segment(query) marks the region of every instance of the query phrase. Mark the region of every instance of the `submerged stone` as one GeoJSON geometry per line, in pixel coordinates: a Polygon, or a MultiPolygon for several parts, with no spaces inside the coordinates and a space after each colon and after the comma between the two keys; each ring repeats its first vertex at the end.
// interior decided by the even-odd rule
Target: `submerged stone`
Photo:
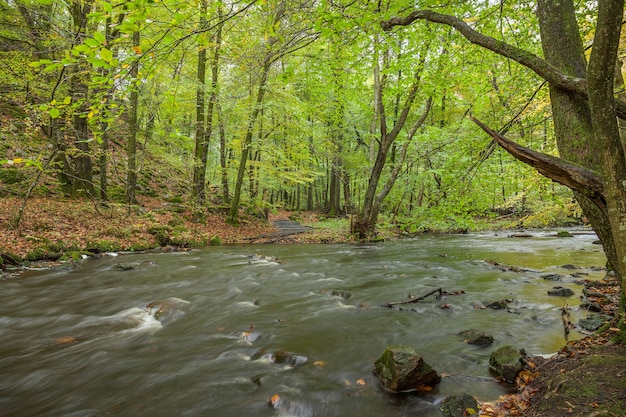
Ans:
{"type": "Polygon", "coordinates": [[[564,277],[563,275],[558,274],[554,274],[550,273],[552,274],[548,274],[542,275],[542,277],[543,279],[549,281],[562,281],[564,277]]]}
{"type": "Polygon", "coordinates": [[[478,345],[488,345],[492,344],[494,340],[493,336],[487,334],[483,332],[473,329],[469,329],[460,332],[459,335],[464,338],[465,342],[469,344],[478,345]]]}
{"type": "Polygon", "coordinates": [[[437,372],[419,356],[415,349],[407,345],[399,344],[387,347],[379,359],[375,363],[375,368],[374,373],[378,378],[383,389],[394,393],[416,391],[426,387],[431,387],[437,384],[441,379],[437,372]]]}
{"type": "Polygon", "coordinates": [[[252,360],[261,359],[267,360],[273,363],[284,365],[295,368],[304,365],[308,360],[307,356],[300,355],[293,353],[285,351],[278,351],[271,353],[266,353],[264,348],[256,352],[251,358],[252,360]]]}
{"type": "Polygon", "coordinates": [[[506,299],[501,299],[503,300],[496,301],[488,304],[486,307],[492,309],[506,309],[508,306],[510,302],[510,300],[506,299]]]}
{"type": "Polygon", "coordinates": [[[333,296],[337,296],[347,300],[348,299],[351,297],[352,297],[352,293],[347,291],[335,290],[333,290],[331,294],[333,296]]]}
{"type": "Polygon", "coordinates": [[[521,352],[509,345],[505,345],[491,353],[489,361],[490,368],[499,376],[503,377],[506,381],[510,383],[514,382],[518,372],[520,372],[523,368],[522,360],[523,356],[521,352]]]}
{"type": "Polygon", "coordinates": [[[465,417],[473,415],[478,415],[478,403],[476,399],[468,394],[464,394],[445,398],[442,402],[440,408],[441,411],[445,417],[465,417]]]}

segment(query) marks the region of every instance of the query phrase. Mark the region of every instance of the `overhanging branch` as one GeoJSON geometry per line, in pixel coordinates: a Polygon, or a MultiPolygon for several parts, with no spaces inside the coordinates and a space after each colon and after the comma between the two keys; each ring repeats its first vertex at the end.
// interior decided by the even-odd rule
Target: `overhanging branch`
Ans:
{"type": "MultiPolygon", "coordinates": [[[[538,56],[519,48],[481,33],[475,30],[462,20],[454,16],[442,14],[429,10],[416,10],[403,17],[395,17],[380,23],[384,31],[389,31],[396,26],[407,26],[418,20],[424,20],[447,25],[454,28],[471,43],[478,45],[507,58],[511,59],[528,68],[553,85],[567,91],[574,92],[588,99],[587,81],[583,78],[572,77],[565,74],[557,68],[538,56]]],[[[626,119],[626,103],[616,98],[615,102],[618,116],[626,119]]]]}
{"type": "Polygon", "coordinates": [[[533,167],[541,174],[584,195],[599,204],[605,205],[604,192],[602,177],[595,172],[589,169],[557,157],[538,152],[520,145],[512,141],[499,133],[494,131],[472,116],[471,120],[475,123],[495,140],[501,147],[518,160],[533,167]]]}

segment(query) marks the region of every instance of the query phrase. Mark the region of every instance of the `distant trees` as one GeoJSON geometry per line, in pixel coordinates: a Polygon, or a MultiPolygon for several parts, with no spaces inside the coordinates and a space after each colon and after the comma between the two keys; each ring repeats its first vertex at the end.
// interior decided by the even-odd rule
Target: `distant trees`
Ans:
{"type": "MultiPolygon", "coordinates": [[[[30,151],[53,157],[57,186],[67,194],[86,195],[108,203],[135,204],[145,194],[192,204],[200,222],[206,209],[223,211],[235,223],[243,211],[260,216],[273,207],[323,210],[330,216],[351,216],[353,232],[364,239],[372,236],[380,219],[412,233],[431,223],[467,227],[473,215],[490,215],[545,204],[560,204],[568,195],[491,145],[465,117],[472,113],[488,124],[502,121],[503,131],[525,145],[536,145],[549,154],[555,150],[546,90],[538,88],[538,77],[484,52],[468,51],[467,43],[447,28],[408,27],[400,37],[381,31],[380,20],[407,6],[402,2],[353,3],[273,0],[174,2],[170,0],[112,3],[105,1],[28,3],[0,1],[0,65],[8,70],[0,73],[0,109],[12,99],[28,110],[29,120],[47,134],[50,146],[30,151]]],[[[490,35],[514,38],[516,43],[531,50],[540,46],[530,30],[535,23],[525,4],[493,6],[482,1],[476,5],[443,6],[436,10],[456,12],[490,35]]]]}

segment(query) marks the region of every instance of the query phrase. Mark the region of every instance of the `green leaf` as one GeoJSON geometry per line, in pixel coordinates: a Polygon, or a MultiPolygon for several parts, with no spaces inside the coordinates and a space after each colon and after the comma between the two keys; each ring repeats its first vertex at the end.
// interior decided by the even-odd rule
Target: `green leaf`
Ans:
{"type": "Polygon", "coordinates": [[[111,63],[112,60],[113,62],[113,56],[112,51],[106,48],[102,48],[100,51],[100,57],[105,61],[109,63],[111,63]]]}
{"type": "Polygon", "coordinates": [[[49,114],[51,118],[55,119],[59,117],[60,116],[60,112],[59,109],[55,108],[52,108],[49,110],[49,114]]]}
{"type": "Polygon", "coordinates": [[[96,40],[92,38],[88,38],[84,40],[84,44],[88,46],[93,48],[97,48],[100,47],[101,44],[96,40]]]}
{"type": "Polygon", "coordinates": [[[104,34],[103,34],[100,32],[96,32],[93,34],[93,38],[101,44],[103,45],[106,44],[106,40],[104,34]]]}

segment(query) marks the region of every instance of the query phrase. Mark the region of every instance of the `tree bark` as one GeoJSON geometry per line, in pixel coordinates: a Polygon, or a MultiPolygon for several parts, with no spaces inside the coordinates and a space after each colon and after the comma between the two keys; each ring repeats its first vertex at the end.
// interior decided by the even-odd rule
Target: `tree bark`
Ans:
{"type": "MultiPolygon", "coordinates": [[[[617,262],[613,265],[618,277],[622,278],[626,272],[626,204],[626,162],[618,125],[613,90],[615,65],[619,45],[624,5],[624,0],[599,0],[598,5],[598,18],[593,48],[591,52],[587,72],[587,78],[589,86],[589,103],[595,140],[594,147],[600,158],[609,218],[617,262]]],[[[626,289],[622,284],[622,293],[626,296],[626,289]]]]}
{"type": "MultiPolygon", "coordinates": [[[[129,131],[130,129],[127,147],[127,169],[126,198],[127,204],[131,205],[136,204],[137,166],[136,162],[137,158],[137,138],[139,130],[138,117],[139,95],[139,60],[137,59],[133,64],[130,73],[132,82],[130,98],[129,131]]],[[[133,45],[139,48],[141,39],[139,30],[133,33],[133,45]]]]}
{"type": "Polygon", "coordinates": [[[241,196],[242,187],[246,171],[246,165],[257,120],[263,104],[267,81],[272,62],[272,55],[268,49],[262,65],[256,100],[248,121],[246,132],[242,146],[242,150],[233,196],[231,200],[230,208],[228,218],[231,223],[237,223],[238,219],[238,215],[239,203],[241,196]]]}
{"type": "MultiPolygon", "coordinates": [[[[206,164],[203,164],[203,157],[205,146],[208,151],[208,137],[206,121],[205,95],[206,85],[206,46],[199,41],[196,74],[196,101],[195,142],[193,166],[192,195],[194,202],[202,206],[204,202],[204,192],[206,172],[206,164]]],[[[207,5],[206,0],[200,1],[200,10],[199,27],[204,29],[207,19],[207,5]]],[[[205,156],[204,161],[207,161],[205,156]]]]}

